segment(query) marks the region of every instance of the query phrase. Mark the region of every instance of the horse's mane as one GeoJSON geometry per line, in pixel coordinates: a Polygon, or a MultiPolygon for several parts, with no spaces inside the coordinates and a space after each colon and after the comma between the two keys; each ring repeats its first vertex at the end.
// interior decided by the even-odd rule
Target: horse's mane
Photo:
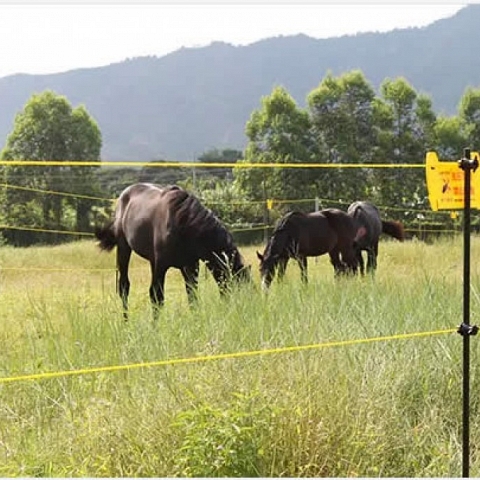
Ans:
{"type": "Polygon", "coordinates": [[[200,239],[205,239],[219,248],[226,251],[230,251],[236,249],[233,239],[231,234],[219,219],[209,208],[205,207],[195,195],[177,186],[169,186],[165,190],[170,192],[175,191],[175,193],[169,196],[170,207],[172,208],[175,226],[185,234],[200,239]]]}
{"type": "Polygon", "coordinates": [[[276,225],[268,242],[265,251],[265,255],[268,256],[272,254],[272,249],[275,242],[281,235],[285,233],[284,237],[286,241],[281,247],[282,252],[287,249],[294,250],[297,236],[298,224],[298,219],[306,217],[305,213],[298,211],[290,211],[280,219],[276,225]]]}

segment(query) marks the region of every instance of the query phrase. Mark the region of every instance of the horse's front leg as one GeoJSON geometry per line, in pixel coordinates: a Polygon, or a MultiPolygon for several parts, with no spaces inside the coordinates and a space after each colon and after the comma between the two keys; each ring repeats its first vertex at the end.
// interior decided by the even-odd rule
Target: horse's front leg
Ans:
{"type": "Polygon", "coordinates": [[[167,267],[162,265],[157,262],[151,262],[152,279],[150,288],[149,293],[153,311],[153,319],[156,320],[158,319],[158,315],[159,309],[164,303],[164,286],[167,267]]]}
{"type": "Polygon", "coordinates": [[[301,272],[301,279],[304,284],[307,284],[308,282],[307,261],[307,257],[305,256],[297,256],[296,259],[300,268],[301,272]]]}
{"type": "Polygon", "coordinates": [[[128,268],[132,250],[124,238],[118,240],[117,251],[117,267],[119,275],[117,289],[123,305],[123,316],[125,321],[128,320],[128,299],[130,287],[130,283],[128,275],[128,268]]]}
{"type": "Polygon", "coordinates": [[[338,249],[334,248],[329,252],[330,262],[333,265],[334,269],[334,277],[336,278],[340,275],[344,273],[345,273],[345,266],[343,262],[341,261],[340,256],[338,249]]]}
{"type": "Polygon", "coordinates": [[[356,275],[358,270],[358,266],[359,262],[363,262],[363,260],[359,254],[360,250],[351,246],[348,246],[343,249],[342,254],[342,260],[346,268],[345,270],[347,274],[351,274],[356,275]]]}
{"type": "Polygon", "coordinates": [[[190,305],[196,303],[198,299],[197,294],[198,290],[199,262],[197,261],[196,263],[182,267],[181,271],[185,284],[188,300],[190,305]]]}

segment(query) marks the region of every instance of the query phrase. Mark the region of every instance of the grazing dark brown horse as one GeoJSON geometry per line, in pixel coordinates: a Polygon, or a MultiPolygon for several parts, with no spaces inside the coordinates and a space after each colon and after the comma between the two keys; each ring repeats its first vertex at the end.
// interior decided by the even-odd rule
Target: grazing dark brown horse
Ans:
{"type": "Polygon", "coordinates": [[[339,209],[325,209],[317,212],[307,213],[295,211],[289,213],[282,217],[275,228],[267,244],[263,254],[257,253],[260,263],[260,272],[262,280],[262,288],[267,289],[270,285],[277,270],[279,278],[283,278],[289,258],[294,258],[299,264],[301,271],[301,278],[304,283],[308,282],[307,271],[307,257],[319,256],[328,253],[336,275],[349,272],[354,274],[358,268],[353,247],[356,231],[352,218],[339,209]]]}
{"type": "Polygon", "coordinates": [[[98,228],[95,233],[101,249],[109,251],[117,246],[117,266],[119,273],[118,292],[123,302],[125,320],[127,319],[128,299],[130,284],[128,276],[128,267],[132,251],[150,262],[151,268],[151,284],[149,292],[156,319],[159,308],[164,302],[164,287],[166,272],[171,266],[180,270],[185,282],[189,302],[192,303],[196,298],[200,260],[204,261],[218,285],[222,294],[226,292],[232,279],[250,280],[250,270],[246,268],[230,233],[214,214],[200,203],[194,195],[177,186],[162,187],[153,184],[139,183],[127,187],[120,195],[117,203],[114,220],[102,228],[98,228]]]}
{"type": "Polygon", "coordinates": [[[377,267],[378,247],[380,235],[384,233],[403,242],[405,235],[402,223],[397,221],[388,221],[382,220],[378,209],[373,203],[366,201],[357,201],[348,206],[347,213],[354,219],[357,230],[357,234],[355,242],[355,251],[361,274],[365,275],[365,267],[362,255],[362,251],[367,251],[367,273],[374,273],[377,267]]]}

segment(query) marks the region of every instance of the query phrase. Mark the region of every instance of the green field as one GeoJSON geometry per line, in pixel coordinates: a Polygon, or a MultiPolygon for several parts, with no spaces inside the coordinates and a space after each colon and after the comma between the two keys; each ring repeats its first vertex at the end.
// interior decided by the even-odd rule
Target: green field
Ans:
{"type": "MultiPolygon", "coordinates": [[[[99,251],[92,240],[62,246],[19,249],[0,248],[0,377],[14,380],[0,383],[0,475],[48,477],[109,476],[180,477],[271,477],[442,477],[461,476],[462,430],[462,337],[453,332],[462,320],[463,244],[460,237],[429,245],[419,242],[381,242],[377,277],[335,280],[327,256],[309,260],[309,285],[300,285],[298,267],[292,263],[282,284],[275,282],[267,296],[260,291],[255,247],[240,248],[255,275],[255,286],[242,288],[222,300],[212,279],[201,270],[199,306],[189,309],[180,273],[171,269],[167,275],[165,306],[157,323],[153,324],[148,296],[149,265],[135,256],[131,266],[130,322],[122,321],[121,305],[115,291],[115,255],[99,251]],[[16,378],[24,375],[197,357],[195,362],[31,380],[16,378]],[[205,356],[337,342],[336,346],[205,361],[205,356]],[[348,341],[412,333],[432,331],[432,335],[348,344],[348,341]]],[[[471,337],[471,476],[480,476],[480,460],[476,451],[480,441],[478,410],[480,395],[478,359],[480,337],[471,337]]],[[[472,238],[472,274],[471,323],[480,324],[480,238],[472,238]]]]}

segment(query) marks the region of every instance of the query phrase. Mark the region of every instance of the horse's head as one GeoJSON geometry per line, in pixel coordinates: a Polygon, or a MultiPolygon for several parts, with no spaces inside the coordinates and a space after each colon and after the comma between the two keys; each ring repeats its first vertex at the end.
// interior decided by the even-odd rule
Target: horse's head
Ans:
{"type": "Polygon", "coordinates": [[[232,283],[248,283],[252,281],[251,272],[251,266],[245,265],[242,256],[236,247],[235,247],[228,251],[224,251],[219,254],[214,254],[212,258],[207,261],[207,265],[219,287],[222,294],[227,292],[232,283]]]}
{"type": "Polygon", "coordinates": [[[257,251],[257,256],[260,262],[259,268],[260,272],[262,289],[267,290],[274,278],[276,268],[280,259],[279,255],[270,255],[267,253],[262,254],[257,251]]]}
{"type": "Polygon", "coordinates": [[[276,272],[279,267],[284,270],[289,257],[295,254],[292,250],[293,245],[290,245],[290,235],[284,230],[279,230],[273,234],[266,247],[263,254],[257,251],[257,256],[260,262],[259,266],[261,279],[262,289],[267,290],[274,278],[276,272]]]}

